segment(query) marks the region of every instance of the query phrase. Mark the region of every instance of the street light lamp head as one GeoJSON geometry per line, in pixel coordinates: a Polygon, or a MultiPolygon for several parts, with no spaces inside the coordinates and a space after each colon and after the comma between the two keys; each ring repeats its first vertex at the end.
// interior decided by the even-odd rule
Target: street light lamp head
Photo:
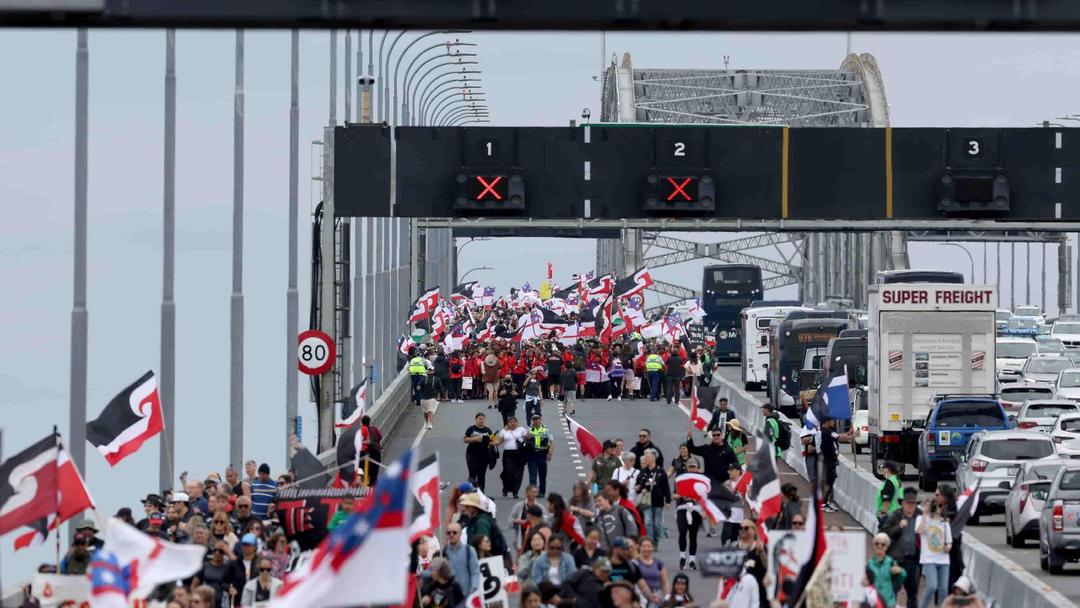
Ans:
{"type": "Polygon", "coordinates": [[[586,107],[582,111],[581,116],[584,121],[588,121],[591,117],[591,113],[590,109],[586,107]]]}

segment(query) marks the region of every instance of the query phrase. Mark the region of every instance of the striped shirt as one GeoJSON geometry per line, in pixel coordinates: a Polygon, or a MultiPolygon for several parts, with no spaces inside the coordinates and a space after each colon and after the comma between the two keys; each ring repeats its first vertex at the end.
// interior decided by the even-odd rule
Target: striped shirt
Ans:
{"type": "Polygon", "coordinates": [[[275,481],[271,480],[264,482],[257,478],[250,482],[252,506],[252,514],[261,520],[267,516],[268,509],[270,502],[275,498],[277,486],[275,481]]]}

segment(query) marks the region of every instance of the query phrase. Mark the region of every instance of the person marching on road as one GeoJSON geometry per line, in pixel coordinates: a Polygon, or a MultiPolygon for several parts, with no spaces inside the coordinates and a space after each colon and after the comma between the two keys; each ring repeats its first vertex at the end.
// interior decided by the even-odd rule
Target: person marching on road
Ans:
{"type": "Polygon", "coordinates": [[[466,429],[463,441],[467,444],[466,453],[466,460],[470,482],[482,491],[485,491],[485,478],[490,462],[490,454],[492,450],[492,441],[493,433],[491,429],[486,426],[486,416],[483,412],[476,414],[473,425],[466,429]]]}
{"type": "Polygon", "coordinates": [[[572,416],[576,414],[577,386],[577,374],[575,369],[571,366],[562,373],[560,383],[564,401],[564,410],[567,416],[572,416]]]}
{"type": "Polygon", "coordinates": [[[721,433],[726,433],[729,423],[737,419],[735,413],[729,409],[729,403],[727,397],[720,397],[717,402],[717,409],[713,412],[712,417],[706,429],[706,433],[719,429],[721,433]]]}
{"type": "Polygon", "coordinates": [[[915,608],[918,604],[918,590],[920,577],[919,550],[916,531],[916,520],[922,513],[918,505],[916,488],[905,488],[903,492],[903,501],[900,508],[889,515],[880,529],[891,538],[889,553],[894,559],[907,573],[903,585],[907,597],[906,608],[915,608]]]}
{"type": "Polygon", "coordinates": [[[516,386],[510,376],[505,376],[499,385],[498,390],[498,409],[503,419],[504,427],[508,424],[510,418],[516,416],[516,400],[519,394],[516,386]]]}
{"type": "Polygon", "coordinates": [[[429,430],[433,428],[433,418],[438,406],[438,397],[442,389],[440,380],[434,374],[434,368],[426,368],[426,375],[419,384],[417,389],[419,398],[419,402],[425,417],[426,427],[429,430]]]}
{"type": "Polygon", "coordinates": [[[420,384],[424,380],[427,368],[423,357],[419,355],[415,347],[410,350],[410,359],[408,365],[408,371],[411,383],[412,393],[412,399],[416,405],[421,405],[421,400],[419,388],[420,384]]]}
{"type": "Polygon", "coordinates": [[[534,413],[531,417],[531,425],[528,430],[531,453],[528,460],[529,480],[530,485],[537,485],[541,496],[547,495],[546,488],[548,463],[552,459],[554,447],[552,434],[549,429],[542,424],[540,413],[534,413]]]}
{"type": "Polygon", "coordinates": [[[653,350],[645,359],[645,367],[649,388],[649,402],[657,402],[659,398],[663,372],[665,364],[663,358],[653,350]]]}
{"type": "Polygon", "coordinates": [[[531,420],[534,415],[538,416],[541,414],[542,388],[541,384],[537,378],[535,368],[527,374],[524,385],[525,403],[525,414],[527,419],[531,420]]]}
{"type": "Polygon", "coordinates": [[[525,463],[523,444],[527,442],[529,434],[527,430],[519,426],[516,417],[510,416],[505,427],[496,434],[495,445],[501,445],[503,451],[501,480],[502,484],[502,496],[507,497],[511,495],[516,499],[521,485],[525,463]]]}

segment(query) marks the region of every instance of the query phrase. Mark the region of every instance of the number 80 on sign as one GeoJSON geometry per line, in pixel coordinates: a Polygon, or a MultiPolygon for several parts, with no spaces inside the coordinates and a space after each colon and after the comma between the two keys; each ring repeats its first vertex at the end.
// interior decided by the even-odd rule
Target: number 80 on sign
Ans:
{"type": "Polygon", "coordinates": [[[308,330],[299,334],[297,352],[299,371],[308,375],[320,375],[329,371],[332,367],[336,354],[334,342],[327,333],[317,330],[308,330]]]}

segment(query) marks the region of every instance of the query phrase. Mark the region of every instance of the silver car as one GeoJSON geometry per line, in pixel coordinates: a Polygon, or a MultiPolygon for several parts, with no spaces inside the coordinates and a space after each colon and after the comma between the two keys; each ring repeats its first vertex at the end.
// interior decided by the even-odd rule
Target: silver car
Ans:
{"type": "Polygon", "coordinates": [[[1080,401],[1080,367],[1061,371],[1056,382],[1055,397],[1059,399],[1070,399],[1076,401],[1080,401]]]}
{"type": "Polygon", "coordinates": [[[1054,388],[1052,384],[1044,383],[1013,382],[1001,385],[999,391],[999,400],[1002,406],[1008,412],[1015,412],[1027,401],[1034,399],[1050,399],[1054,397],[1054,388]]]}
{"type": "Polygon", "coordinates": [[[1037,354],[1028,358],[1021,371],[1021,376],[1025,382],[1040,382],[1051,383],[1056,382],[1059,373],[1074,366],[1071,360],[1059,354],[1037,354]]]}
{"type": "Polygon", "coordinates": [[[1031,430],[1046,433],[1050,431],[1059,416],[1065,413],[1072,413],[1080,411],[1080,405],[1073,401],[1060,399],[1036,399],[1026,401],[1016,416],[1015,427],[1024,430],[1031,430]]]}
{"type": "Polygon", "coordinates": [[[1039,517],[1042,510],[1052,482],[1059,469],[1071,462],[1080,464],[1080,461],[1059,457],[1050,457],[1024,463],[1012,482],[1005,504],[1005,516],[1006,542],[1016,548],[1023,547],[1026,540],[1039,538],[1039,517]]]}
{"type": "Polygon", "coordinates": [[[972,435],[967,448],[961,456],[956,472],[957,488],[971,487],[978,479],[979,483],[978,504],[968,523],[976,524],[981,515],[1003,513],[1005,501],[1013,480],[1024,462],[1047,457],[1055,454],[1054,444],[1047,434],[1037,432],[1017,430],[982,431],[972,435]]]}
{"type": "Polygon", "coordinates": [[[1049,434],[1056,445],[1056,449],[1059,454],[1080,454],[1080,413],[1065,413],[1058,417],[1051,429],[1049,434]]]}
{"type": "Polygon", "coordinates": [[[1037,335],[1035,338],[1037,346],[1037,353],[1042,354],[1058,354],[1063,355],[1066,351],[1065,343],[1059,338],[1048,335],[1037,335]]]}
{"type": "Polygon", "coordinates": [[[1052,482],[1039,519],[1039,535],[1040,567],[1052,574],[1060,574],[1065,562],[1080,560],[1080,480],[1080,464],[1070,464],[1060,469],[1052,482]]]}

